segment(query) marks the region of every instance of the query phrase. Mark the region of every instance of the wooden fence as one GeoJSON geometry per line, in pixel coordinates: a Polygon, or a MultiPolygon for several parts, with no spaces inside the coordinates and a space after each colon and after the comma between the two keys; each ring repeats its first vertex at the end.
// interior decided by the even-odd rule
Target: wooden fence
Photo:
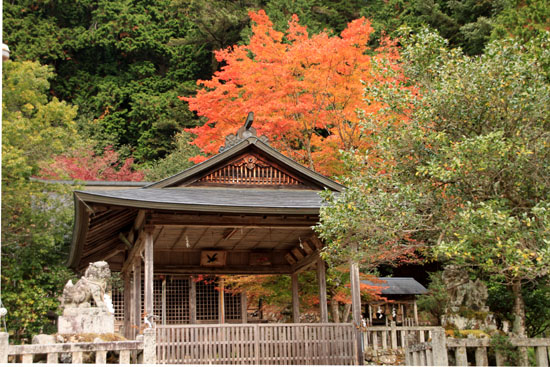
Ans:
{"type": "MultiPolygon", "coordinates": [[[[95,364],[107,364],[107,352],[118,352],[118,362],[121,364],[129,364],[131,353],[144,351],[140,361],[146,364],[156,364],[155,347],[156,343],[154,329],[146,329],[142,340],[132,341],[104,342],[78,343],[36,344],[22,345],[9,345],[8,333],[0,333],[0,364],[10,362],[20,362],[26,364],[33,363],[36,355],[46,355],[46,363],[59,363],[59,356],[63,353],[71,354],[71,359],[72,363],[83,363],[83,353],[92,353],[95,357],[95,364]]],[[[136,357],[133,362],[137,362],[136,357]]]]}
{"type": "Polygon", "coordinates": [[[199,325],[157,325],[157,357],[159,363],[180,364],[260,364],[311,365],[317,364],[328,365],[351,365],[357,363],[357,347],[354,329],[351,324],[317,323],[319,324],[233,324],[199,325]]]}
{"type": "MultiPolygon", "coordinates": [[[[440,330],[432,332],[432,337],[429,341],[421,342],[412,338],[408,341],[408,345],[405,352],[405,364],[413,366],[466,366],[470,365],[481,366],[493,365],[500,366],[506,366],[507,362],[502,354],[497,350],[492,350],[495,357],[495,361],[489,361],[488,354],[488,350],[493,348],[491,345],[491,339],[487,338],[445,338],[444,331],[441,327],[440,330]],[[474,360],[469,360],[467,350],[474,349],[472,355],[474,360]]],[[[510,338],[509,340],[512,346],[519,348],[534,348],[535,352],[536,366],[549,366],[550,338],[510,338]]]]}

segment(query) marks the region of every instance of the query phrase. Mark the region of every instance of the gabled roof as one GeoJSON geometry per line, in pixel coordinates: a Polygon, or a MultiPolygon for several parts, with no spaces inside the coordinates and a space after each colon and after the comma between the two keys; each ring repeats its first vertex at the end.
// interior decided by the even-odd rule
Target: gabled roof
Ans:
{"type": "Polygon", "coordinates": [[[226,150],[212,157],[207,160],[177,174],[144,187],[145,189],[156,188],[167,188],[177,186],[184,186],[202,175],[204,175],[216,166],[251,149],[257,149],[264,155],[286,168],[297,173],[316,185],[320,189],[327,189],[339,192],[343,190],[344,186],[320,174],[305,167],[280,153],[265,143],[255,136],[251,136],[241,141],[237,144],[226,150]]]}
{"type": "Polygon", "coordinates": [[[177,210],[182,211],[217,212],[272,214],[318,214],[319,210],[323,204],[319,191],[309,190],[265,189],[243,188],[224,188],[183,187],[179,188],[153,188],[101,191],[75,191],[75,199],[78,205],[83,202],[141,209],[177,210]]]}
{"type": "Polygon", "coordinates": [[[427,289],[421,284],[412,277],[383,277],[379,278],[378,277],[376,282],[366,281],[368,280],[362,280],[361,283],[366,284],[371,286],[375,286],[382,287],[381,294],[384,295],[410,295],[423,294],[427,293],[427,289]]]}

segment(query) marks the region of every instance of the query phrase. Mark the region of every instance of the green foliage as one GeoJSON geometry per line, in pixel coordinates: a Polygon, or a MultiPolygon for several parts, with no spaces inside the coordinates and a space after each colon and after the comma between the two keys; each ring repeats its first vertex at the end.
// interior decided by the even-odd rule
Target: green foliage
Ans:
{"type": "MultiPolygon", "coordinates": [[[[384,80],[367,86],[367,103],[385,103],[382,113],[365,115],[364,128],[376,135],[374,147],[364,156],[351,155],[349,160],[363,163],[362,172],[343,182],[349,186],[346,192],[331,201],[333,206],[321,212],[322,237],[342,248],[347,242],[362,240],[374,246],[407,240],[407,236],[432,247],[439,260],[474,268],[509,285],[514,285],[515,309],[519,320],[524,320],[520,287],[522,281],[536,280],[550,272],[550,184],[550,87],[542,68],[547,56],[539,51],[546,40],[534,40],[524,45],[508,40],[491,43],[480,57],[468,57],[458,49],[448,50],[446,41],[433,33],[423,32],[403,40],[403,69],[409,89],[398,88],[384,80]]],[[[367,251],[363,256],[369,260],[374,255],[367,251]]],[[[379,65],[384,72],[392,74],[392,70],[379,65]]],[[[522,333],[519,323],[515,329],[522,333]]]]}
{"type": "Polygon", "coordinates": [[[519,355],[516,347],[514,347],[510,341],[508,336],[499,334],[497,334],[491,337],[491,346],[495,353],[500,353],[504,359],[507,366],[514,366],[518,365],[519,359],[519,355]]]}
{"type": "MultiPolygon", "coordinates": [[[[548,306],[550,303],[550,285],[547,277],[528,283],[522,285],[522,296],[525,302],[525,309],[526,313],[525,324],[528,337],[548,337],[550,330],[550,310],[548,306]]],[[[502,284],[502,282],[488,281],[488,295],[489,293],[488,305],[499,321],[507,320],[512,322],[515,318],[513,311],[514,296],[509,288],[502,284]]]]}
{"type": "Polygon", "coordinates": [[[547,1],[529,0],[508,0],[503,11],[496,16],[494,20],[495,24],[491,35],[493,39],[499,39],[507,37],[515,37],[525,42],[544,35],[549,30],[550,24],[550,5],[547,1]]]}
{"type": "Polygon", "coordinates": [[[199,149],[194,145],[188,144],[191,138],[191,134],[186,132],[181,132],[175,136],[176,144],[176,148],[168,155],[164,158],[152,164],[146,171],[145,180],[150,181],[157,181],[176,174],[192,166],[193,164],[189,159],[200,154],[199,149]]]}
{"type": "Polygon", "coordinates": [[[445,313],[449,300],[449,295],[442,278],[442,272],[439,272],[430,274],[430,283],[428,287],[428,293],[417,297],[417,303],[419,311],[427,313],[437,325],[441,325],[441,318],[445,313]]]}
{"type": "Polygon", "coordinates": [[[110,144],[127,158],[132,153],[139,162],[162,157],[172,150],[171,137],[183,128],[195,126],[197,120],[177,98],[178,95],[189,95],[193,93],[196,78],[208,76],[209,70],[204,61],[211,56],[199,45],[170,45],[170,39],[184,37],[190,30],[191,25],[185,17],[177,17],[177,12],[169,0],[157,1],[106,0],[75,2],[35,2],[22,0],[15,3],[7,2],[4,8],[4,40],[9,43],[14,60],[36,60],[42,63],[54,65],[57,76],[52,83],[52,94],[79,105],[79,127],[81,131],[98,141],[98,153],[110,144]]]}
{"type": "Polygon", "coordinates": [[[76,108],[54,98],[48,100],[49,79],[53,76],[50,69],[35,62],[14,62],[8,61],[3,63],[2,140],[2,291],[3,303],[8,310],[7,321],[9,331],[17,341],[48,329],[51,325],[46,316],[47,311],[56,311],[59,302],[57,298],[64,284],[71,274],[63,264],[66,260],[71,226],[72,211],[67,199],[68,195],[67,188],[52,186],[48,187],[28,179],[39,171],[39,164],[78,142],[75,138],[76,125],[73,120],[76,115],[76,108]]]}

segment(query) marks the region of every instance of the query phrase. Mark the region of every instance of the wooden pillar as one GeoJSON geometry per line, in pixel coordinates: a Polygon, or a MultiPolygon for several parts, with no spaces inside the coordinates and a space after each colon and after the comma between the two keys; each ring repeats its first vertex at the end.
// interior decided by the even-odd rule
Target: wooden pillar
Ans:
{"type": "Polygon", "coordinates": [[[319,291],[320,313],[320,319],[321,323],[328,323],[328,310],[327,303],[326,280],[326,268],[325,263],[320,257],[317,261],[317,275],[319,286],[319,291]]]}
{"type": "Polygon", "coordinates": [[[225,296],[224,285],[224,280],[220,278],[219,285],[219,300],[218,319],[221,324],[225,323],[225,303],[224,301],[225,299],[224,294],[225,296]]]}
{"type": "Polygon", "coordinates": [[[369,322],[369,326],[372,326],[372,308],[370,304],[368,304],[368,309],[369,317],[368,315],[369,322]]]}
{"type": "MultiPolygon", "coordinates": [[[[364,360],[362,346],[361,317],[361,306],[360,287],[359,268],[358,263],[353,257],[350,263],[350,273],[351,287],[352,309],[352,320],[353,324],[356,329],[356,333],[358,357],[358,364],[363,366],[364,360]]],[[[352,256],[354,256],[357,250],[357,246],[352,246],[352,256]]]]}
{"type": "Polygon", "coordinates": [[[162,325],[165,325],[166,323],[166,300],[167,302],[166,293],[166,278],[165,276],[162,280],[162,293],[161,295],[162,299],[162,303],[161,308],[162,306],[162,312],[161,319],[162,325]]]}
{"type": "Polygon", "coordinates": [[[144,294],[145,306],[144,310],[146,316],[153,316],[153,274],[154,270],[153,259],[153,236],[152,229],[148,229],[145,233],[144,264],[144,294]]]}
{"type": "Polygon", "coordinates": [[[197,323],[196,312],[196,283],[192,276],[190,278],[189,299],[189,323],[191,324],[195,324],[197,323]]]}
{"type": "Polygon", "coordinates": [[[247,307],[248,309],[247,300],[247,296],[246,291],[243,290],[241,294],[241,322],[243,323],[247,323],[247,307]]]}
{"type": "Polygon", "coordinates": [[[133,268],[133,290],[132,295],[133,301],[132,303],[134,311],[133,312],[133,318],[132,322],[136,329],[134,329],[135,331],[133,334],[134,338],[139,332],[141,324],[141,263],[141,259],[137,256],[134,261],[133,268]]]}
{"type": "Polygon", "coordinates": [[[122,274],[123,278],[124,286],[123,294],[124,308],[123,314],[124,312],[124,336],[127,340],[132,338],[131,329],[132,322],[131,315],[131,307],[132,303],[131,292],[131,284],[130,275],[128,271],[127,271],[122,274]]]}
{"type": "Polygon", "coordinates": [[[293,322],[295,323],[299,323],[300,321],[299,298],[298,283],[298,274],[294,272],[291,276],[292,286],[292,302],[293,322]]]}
{"type": "Polygon", "coordinates": [[[418,312],[416,300],[415,298],[413,306],[414,312],[414,318],[415,326],[417,326],[419,325],[418,316],[418,312]]]}

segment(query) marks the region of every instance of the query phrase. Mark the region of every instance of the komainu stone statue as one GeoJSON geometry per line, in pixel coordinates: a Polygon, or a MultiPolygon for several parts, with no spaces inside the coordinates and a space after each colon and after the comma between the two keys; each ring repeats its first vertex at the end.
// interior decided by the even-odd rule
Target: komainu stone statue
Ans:
{"type": "Polygon", "coordinates": [[[58,317],[58,334],[99,333],[114,333],[114,316],[105,300],[109,299],[106,295],[106,290],[111,274],[108,263],[104,261],[99,261],[90,264],[82,278],[75,285],[69,280],[64,288],[62,298],[63,315],[58,317]],[[91,304],[92,299],[95,306],[91,304]]]}
{"type": "Polygon", "coordinates": [[[65,308],[87,308],[91,307],[90,301],[93,300],[96,306],[103,311],[109,312],[108,308],[104,301],[104,299],[107,283],[111,276],[111,274],[108,263],[104,261],[99,261],[90,264],[82,278],[74,285],[70,279],[63,289],[62,306],[65,308]]]}
{"type": "Polygon", "coordinates": [[[443,281],[449,295],[448,306],[445,313],[442,318],[443,325],[448,327],[453,326],[461,330],[470,329],[495,330],[497,327],[493,314],[489,312],[486,302],[488,298],[488,293],[486,285],[480,279],[471,280],[467,271],[457,266],[449,265],[443,270],[443,281]]]}

